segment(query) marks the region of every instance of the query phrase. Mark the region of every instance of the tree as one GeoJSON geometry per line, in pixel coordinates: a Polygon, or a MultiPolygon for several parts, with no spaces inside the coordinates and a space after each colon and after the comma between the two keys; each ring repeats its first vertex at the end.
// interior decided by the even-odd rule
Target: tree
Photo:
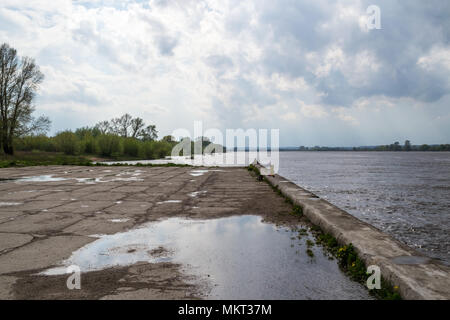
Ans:
{"type": "Polygon", "coordinates": [[[158,132],[155,125],[148,125],[145,129],[141,130],[140,134],[140,138],[144,141],[152,141],[156,140],[158,136],[157,134],[158,132]]]}
{"type": "Polygon", "coordinates": [[[131,137],[136,138],[141,134],[143,127],[144,129],[145,124],[142,118],[141,118],[138,117],[131,120],[131,137]]]}
{"type": "Polygon", "coordinates": [[[404,146],[404,150],[406,151],[410,151],[412,150],[410,141],[408,140],[406,140],[404,146]]]}
{"type": "Polygon", "coordinates": [[[119,118],[112,119],[111,122],[111,127],[112,133],[126,138],[127,137],[129,136],[129,128],[131,127],[132,121],[132,116],[128,114],[125,114],[119,118]]]}
{"type": "Polygon", "coordinates": [[[32,103],[39,86],[44,77],[33,59],[27,57],[19,58],[15,49],[11,48],[5,43],[0,46],[0,145],[5,153],[11,155],[14,153],[13,146],[13,139],[16,137],[36,133],[44,133],[49,130],[50,122],[49,118],[42,116],[37,119],[31,116],[35,109],[32,103]]]}
{"type": "Polygon", "coordinates": [[[110,125],[109,121],[102,121],[98,123],[95,126],[96,129],[99,130],[100,134],[106,134],[111,132],[111,123],[110,125]]]}
{"type": "Polygon", "coordinates": [[[101,135],[110,134],[120,136],[126,138],[130,137],[131,138],[139,139],[145,141],[152,141],[157,139],[157,131],[155,125],[146,125],[143,119],[138,117],[134,119],[130,114],[125,114],[119,118],[115,118],[110,121],[103,121],[96,124],[94,128],[99,131],[101,135]]]}
{"type": "Polygon", "coordinates": [[[165,136],[162,138],[162,141],[169,142],[169,143],[173,142],[177,141],[176,140],[173,136],[169,135],[165,136]]]}

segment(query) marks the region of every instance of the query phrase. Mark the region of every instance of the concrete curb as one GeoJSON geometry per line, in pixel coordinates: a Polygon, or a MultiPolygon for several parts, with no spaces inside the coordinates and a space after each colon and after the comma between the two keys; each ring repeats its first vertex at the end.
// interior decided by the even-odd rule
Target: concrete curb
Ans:
{"type": "MultiPolygon", "coordinates": [[[[283,195],[289,198],[297,205],[301,206],[306,217],[314,224],[318,226],[325,232],[335,237],[340,244],[344,245],[352,243],[359,256],[367,265],[376,265],[380,268],[382,277],[399,287],[399,291],[403,299],[419,300],[450,300],[450,268],[434,260],[419,253],[406,245],[401,243],[378,229],[360,220],[284,178],[278,175],[273,176],[265,176],[270,184],[279,188],[283,195]]],[[[256,166],[260,171],[262,167],[258,163],[256,166]]]]}

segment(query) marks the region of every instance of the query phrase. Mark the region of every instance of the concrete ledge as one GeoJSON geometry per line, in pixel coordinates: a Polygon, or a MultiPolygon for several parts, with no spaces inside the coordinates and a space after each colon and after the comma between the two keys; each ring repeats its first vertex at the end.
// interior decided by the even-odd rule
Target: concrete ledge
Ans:
{"type": "MultiPolygon", "coordinates": [[[[306,217],[314,224],[320,227],[323,231],[332,235],[343,245],[352,243],[360,258],[368,265],[375,265],[379,266],[383,277],[394,285],[398,286],[402,298],[407,299],[446,300],[450,299],[450,268],[422,254],[403,244],[376,228],[362,221],[282,177],[278,175],[265,177],[271,184],[279,188],[283,195],[289,198],[297,205],[301,206],[306,217]]],[[[257,164],[258,169],[263,168],[257,164]]]]}

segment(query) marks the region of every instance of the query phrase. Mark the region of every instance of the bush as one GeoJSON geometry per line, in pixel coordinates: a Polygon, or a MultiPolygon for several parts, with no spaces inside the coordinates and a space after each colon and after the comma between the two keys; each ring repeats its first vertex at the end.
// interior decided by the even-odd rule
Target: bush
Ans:
{"type": "Polygon", "coordinates": [[[116,156],[120,154],[121,148],[120,140],[119,136],[111,134],[107,134],[105,135],[100,135],[97,139],[100,154],[103,156],[116,156]]]}
{"type": "Polygon", "coordinates": [[[155,143],[155,150],[154,154],[156,158],[163,158],[166,156],[170,156],[171,154],[172,148],[172,144],[168,142],[164,141],[159,141],[155,143]]]}
{"type": "Polygon", "coordinates": [[[148,142],[144,142],[142,148],[141,152],[141,156],[145,159],[150,160],[155,159],[155,157],[154,153],[155,147],[154,148],[155,142],[153,141],[146,141],[148,142]]]}
{"type": "Polygon", "coordinates": [[[14,144],[15,149],[21,151],[28,151],[37,150],[49,152],[56,152],[57,148],[53,139],[48,137],[44,135],[37,136],[29,136],[15,139],[14,144]]]}
{"type": "Polygon", "coordinates": [[[92,154],[96,154],[98,151],[97,144],[95,138],[90,135],[86,135],[80,142],[80,151],[81,153],[92,154]]]}
{"type": "Polygon", "coordinates": [[[68,155],[74,155],[78,153],[79,151],[79,145],[77,137],[72,131],[64,131],[59,133],[54,137],[57,147],[57,151],[59,151],[63,152],[68,155]]]}
{"type": "Polygon", "coordinates": [[[124,154],[130,156],[134,157],[138,157],[139,154],[140,144],[138,140],[134,138],[125,138],[123,142],[123,150],[124,154]]]}

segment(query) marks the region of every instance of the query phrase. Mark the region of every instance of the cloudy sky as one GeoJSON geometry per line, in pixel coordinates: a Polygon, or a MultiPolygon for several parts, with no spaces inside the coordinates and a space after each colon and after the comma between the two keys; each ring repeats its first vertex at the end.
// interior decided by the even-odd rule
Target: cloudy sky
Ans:
{"type": "Polygon", "coordinates": [[[1,0],[0,5],[0,42],[6,42],[17,49],[19,54],[34,57],[45,75],[36,103],[37,113],[48,115],[53,122],[52,133],[95,123],[127,112],[156,124],[161,137],[180,127],[193,131],[194,120],[202,120],[205,128],[280,128],[281,146],[317,145],[344,146],[384,144],[409,139],[416,143],[450,143],[450,2],[446,0],[369,0],[245,0],[73,0],[1,0]],[[366,8],[375,3],[381,9],[381,29],[368,30],[366,8]]]}

